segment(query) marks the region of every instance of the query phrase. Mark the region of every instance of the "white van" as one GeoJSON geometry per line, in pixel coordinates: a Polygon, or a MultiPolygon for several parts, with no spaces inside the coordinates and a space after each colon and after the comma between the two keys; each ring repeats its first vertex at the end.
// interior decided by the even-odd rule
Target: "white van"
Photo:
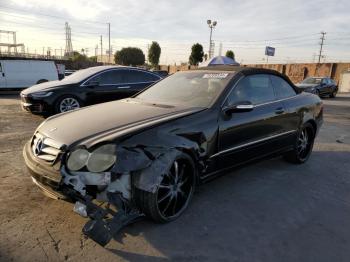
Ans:
{"type": "Polygon", "coordinates": [[[0,60],[0,90],[4,89],[21,89],[26,88],[39,83],[55,80],[58,80],[58,74],[56,66],[53,61],[24,60],[0,60]]]}

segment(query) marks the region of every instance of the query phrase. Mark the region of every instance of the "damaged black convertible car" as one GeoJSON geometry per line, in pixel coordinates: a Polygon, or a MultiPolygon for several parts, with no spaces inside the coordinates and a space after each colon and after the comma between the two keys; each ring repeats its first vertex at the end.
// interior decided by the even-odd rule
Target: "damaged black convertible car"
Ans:
{"type": "Polygon", "coordinates": [[[300,93],[287,77],[273,70],[245,68],[229,66],[218,66],[183,72],[179,72],[157,83],[131,98],[105,103],[50,117],[39,126],[24,148],[24,158],[33,180],[47,195],[57,199],[64,199],[74,202],[74,211],[90,219],[82,230],[85,234],[103,246],[124,226],[144,216],[161,223],[174,220],[182,214],[191,200],[196,186],[237,166],[253,161],[271,156],[282,155],[289,161],[295,163],[304,163],[310,156],[315,138],[323,121],[323,105],[318,96],[308,93],[300,93]]]}

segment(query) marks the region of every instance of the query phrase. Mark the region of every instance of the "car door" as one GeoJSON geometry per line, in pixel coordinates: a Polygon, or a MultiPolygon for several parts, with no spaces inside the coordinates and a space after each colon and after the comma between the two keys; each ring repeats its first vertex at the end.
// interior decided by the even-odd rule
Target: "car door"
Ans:
{"type": "Polygon", "coordinates": [[[128,69],[130,70],[126,70],[126,72],[125,76],[127,84],[126,86],[128,87],[126,91],[128,92],[128,96],[131,96],[141,91],[145,88],[153,84],[161,79],[161,77],[153,73],[141,70],[135,69],[128,69]]]}
{"type": "Polygon", "coordinates": [[[123,88],[125,81],[124,75],[122,70],[117,69],[113,69],[99,73],[95,76],[89,79],[84,85],[86,88],[87,99],[89,104],[93,104],[105,102],[114,100],[119,99],[125,96],[117,94],[123,93],[123,88]]]}
{"type": "Polygon", "coordinates": [[[7,87],[6,78],[4,64],[1,60],[0,63],[0,88],[5,88],[7,87]]]}
{"type": "Polygon", "coordinates": [[[329,87],[328,80],[325,78],[324,77],[321,81],[320,88],[319,90],[321,95],[324,95],[329,93],[329,87]]]}
{"type": "Polygon", "coordinates": [[[284,131],[284,108],[282,103],[277,100],[268,74],[256,74],[247,76],[240,80],[232,89],[222,107],[244,104],[248,101],[255,106],[251,111],[233,112],[230,116],[221,112],[219,120],[219,136],[218,153],[215,155],[219,157],[219,162],[220,168],[224,168],[237,165],[255,158],[259,158],[278,150],[280,147],[279,143],[284,131]]]}
{"type": "Polygon", "coordinates": [[[327,78],[327,92],[328,94],[332,94],[334,92],[335,88],[335,86],[333,82],[330,78],[327,78]]]}
{"type": "Polygon", "coordinates": [[[286,80],[279,76],[274,75],[270,75],[271,82],[275,92],[276,97],[283,105],[285,112],[279,116],[282,122],[283,120],[283,128],[282,132],[287,134],[281,137],[280,142],[281,147],[287,147],[293,145],[295,141],[296,137],[295,137],[300,124],[301,117],[299,109],[300,106],[298,102],[298,96],[295,90],[286,80]]]}

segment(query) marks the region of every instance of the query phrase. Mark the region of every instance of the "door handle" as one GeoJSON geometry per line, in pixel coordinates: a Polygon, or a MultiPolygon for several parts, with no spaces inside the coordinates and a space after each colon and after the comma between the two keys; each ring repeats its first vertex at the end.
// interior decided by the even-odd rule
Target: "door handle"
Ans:
{"type": "Polygon", "coordinates": [[[284,109],[281,107],[280,107],[275,110],[275,114],[280,114],[284,113],[284,109]]]}
{"type": "Polygon", "coordinates": [[[121,86],[117,88],[121,89],[127,89],[131,87],[129,86],[121,86]]]}

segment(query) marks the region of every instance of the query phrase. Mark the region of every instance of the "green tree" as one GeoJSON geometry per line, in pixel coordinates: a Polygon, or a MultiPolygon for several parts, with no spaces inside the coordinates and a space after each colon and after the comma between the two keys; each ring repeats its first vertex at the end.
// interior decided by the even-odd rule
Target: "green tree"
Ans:
{"type": "Polygon", "coordinates": [[[83,62],[88,61],[88,60],[87,56],[76,51],[73,51],[73,53],[71,57],[70,58],[71,61],[76,62],[83,62]]]}
{"type": "Polygon", "coordinates": [[[139,65],[143,65],[145,62],[145,56],[143,52],[140,48],[134,47],[126,47],[128,48],[123,48],[115,53],[115,58],[114,56],[115,62],[116,64],[125,65],[130,65],[134,66],[139,65]]]}
{"type": "Polygon", "coordinates": [[[97,56],[93,56],[89,57],[89,60],[92,62],[97,62],[97,56]]]}
{"type": "Polygon", "coordinates": [[[208,57],[208,54],[204,54],[204,61],[207,61],[208,57]]]}
{"type": "Polygon", "coordinates": [[[234,60],[235,59],[235,55],[233,51],[231,50],[227,50],[226,55],[225,56],[230,58],[234,60]]]}
{"type": "Polygon", "coordinates": [[[204,52],[203,51],[203,46],[201,44],[197,43],[193,45],[191,49],[191,54],[189,58],[189,61],[190,65],[198,65],[198,63],[203,61],[204,52]]]}
{"type": "Polygon", "coordinates": [[[153,41],[149,49],[148,55],[148,59],[149,61],[153,67],[158,66],[159,62],[159,60],[161,52],[161,48],[159,44],[157,42],[153,41]]]}

